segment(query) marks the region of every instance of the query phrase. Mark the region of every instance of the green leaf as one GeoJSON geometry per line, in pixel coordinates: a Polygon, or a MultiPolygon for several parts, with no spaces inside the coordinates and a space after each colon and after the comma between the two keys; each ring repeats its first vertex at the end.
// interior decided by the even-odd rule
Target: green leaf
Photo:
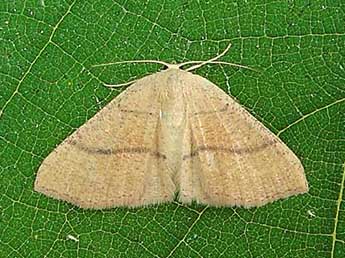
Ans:
{"type": "Polygon", "coordinates": [[[13,0],[0,2],[0,257],[313,257],[345,257],[345,204],[344,200],[345,160],[345,5],[343,0],[266,0],[229,1],[219,0],[167,1],[163,0],[145,1],[123,0],[83,1],[13,0]],[[72,205],[46,197],[33,191],[33,185],[38,167],[46,156],[64,139],[119,93],[103,86],[104,83],[122,83],[158,71],[161,66],[145,64],[120,65],[95,68],[91,65],[108,62],[138,59],[152,59],[174,62],[209,59],[224,49],[229,41],[233,46],[222,60],[241,64],[261,70],[256,72],[229,66],[207,65],[195,72],[214,82],[236,99],[284,141],[297,155],[304,165],[310,188],[309,193],[248,210],[241,208],[212,208],[201,206],[185,206],[175,203],[137,209],[114,209],[103,211],[82,210],[72,205]]]}

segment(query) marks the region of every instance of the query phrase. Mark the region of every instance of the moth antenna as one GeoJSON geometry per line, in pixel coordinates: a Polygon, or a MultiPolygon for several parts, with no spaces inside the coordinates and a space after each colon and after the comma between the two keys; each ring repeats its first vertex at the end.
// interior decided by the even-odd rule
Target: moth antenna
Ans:
{"type": "Polygon", "coordinates": [[[127,86],[132,84],[136,82],[137,81],[139,80],[137,79],[124,83],[116,84],[105,84],[103,85],[109,88],[119,88],[127,86]]]}
{"type": "Polygon", "coordinates": [[[99,64],[93,65],[90,67],[96,67],[107,66],[119,64],[132,63],[154,63],[163,65],[170,68],[171,64],[162,61],[156,60],[127,60],[125,61],[114,62],[99,64]]]}
{"type": "MultiPolygon", "coordinates": [[[[165,66],[169,68],[173,68],[178,69],[183,66],[185,65],[192,64],[196,64],[186,69],[185,71],[191,71],[201,67],[207,64],[221,64],[228,65],[251,70],[258,72],[258,70],[250,67],[239,64],[229,62],[221,61],[216,61],[220,58],[226,54],[233,44],[229,43],[227,47],[218,55],[208,60],[204,61],[189,61],[178,64],[170,64],[166,62],[158,60],[129,60],[114,62],[99,64],[93,65],[90,67],[98,67],[114,65],[118,64],[135,63],[151,63],[160,64],[165,66]]],[[[103,84],[107,87],[112,88],[117,88],[127,86],[132,84],[136,82],[138,80],[137,79],[132,81],[124,83],[116,84],[103,84]]]]}
{"type": "MultiPolygon", "coordinates": [[[[220,58],[226,54],[232,45],[230,42],[227,47],[223,50],[223,52],[216,56],[208,60],[204,61],[201,62],[201,63],[188,68],[188,69],[185,70],[187,71],[191,71],[200,67],[206,64],[211,63],[214,61],[218,60],[220,58]]],[[[181,64],[178,66],[182,66],[188,63],[189,62],[186,62],[181,64]]]]}
{"type": "MultiPolygon", "coordinates": [[[[248,66],[243,65],[229,62],[221,61],[214,61],[206,63],[209,64],[221,64],[233,66],[237,67],[242,68],[248,69],[257,72],[261,72],[258,69],[252,68],[248,66]]],[[[205,61],[189,61],[184,63],[181,65],[194,64],[199,64],[205,61]]],[[[194,69],[193,66],[189,68],[184,71],[190,71],[199,68],[199,65],[198,67],[194,66],[194,69]],[[193,69],[191,69],[192,67],[193,69]]]]}
{"type": "MultiPolygon", "coordinates": [[[[163,61],[155,60],[125,60],[127,61],[123,61],[107,63],[93,65],[90,67],[98,67],[114,65],[118,64],[135,63],[151,63],[160,64],[165,66],[169,68],[174,68],[178,69],[179,67],[178,65],[174,64],[170,64],[163,61]]],[[[137,79],[129,82],[117,84],[104,84],[104,86],[111,88],[118,88],[127,86],[132,84],[139,80],[137,79]]]]}

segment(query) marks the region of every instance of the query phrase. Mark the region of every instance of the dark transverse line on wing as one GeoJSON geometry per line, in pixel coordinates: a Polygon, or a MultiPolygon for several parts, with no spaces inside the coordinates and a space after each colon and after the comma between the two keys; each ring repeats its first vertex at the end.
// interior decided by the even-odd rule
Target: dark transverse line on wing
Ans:
{"type": "MultiPolygon", "coordinates": [[[[166,159],[166,155],[161,153],[157,151],[154,151],[148,148],[144,147],[133,147],[113,149],[109,148],[98,148],[88,147],[79,143],[76,141],[69,141],[70,144],[73,145],[79,149],[86,152],[90,154],[103,155],[115,155],[125,153],[149,153],[154,156],[158,158],[166,159]]],[[[228,148],[221,146],[200,146],[196,148],[189,154],[183,156],[183,160],[191,158],[198,155],[201,152],[207,151],[216,152],[220,152],[238,154],[247,154],[256,152],[264,149],[276,143],[276,140],[272,140],[251,148],[228,148]]]]}

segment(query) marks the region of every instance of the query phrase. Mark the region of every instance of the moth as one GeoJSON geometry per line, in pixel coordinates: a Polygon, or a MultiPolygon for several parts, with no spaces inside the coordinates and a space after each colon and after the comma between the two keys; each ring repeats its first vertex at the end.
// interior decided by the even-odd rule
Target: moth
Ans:
{"type": "MultiPolygon", "coordinates": [[[[176,194],[179,201],[188,204],[194,201],[211,206],[241,206],[246,207],[261,206],[272,201],[307,192],[308,185],[301,162],[291,150],[276,136],[231,97],[210,81],[190,71],[208,63],[229,64],[217,60],[228,51],[230,44],[221,54],[207,61],[193,61],[180,64],[169,64],[159,61],[150,61],[166,65],[167,69],[145,77],[136,81],[60,144],[43,162],[40,166],[34,186],[35,190],[49,196],[69,202],[83,208],[101,209],[121,206],[134,207],[173,201],[176,194]],[[180,68],[187,64],[195,65],[185,70],[180,68]]],[[[148,62],[143,60],[136,62],[148,62]]]]}

